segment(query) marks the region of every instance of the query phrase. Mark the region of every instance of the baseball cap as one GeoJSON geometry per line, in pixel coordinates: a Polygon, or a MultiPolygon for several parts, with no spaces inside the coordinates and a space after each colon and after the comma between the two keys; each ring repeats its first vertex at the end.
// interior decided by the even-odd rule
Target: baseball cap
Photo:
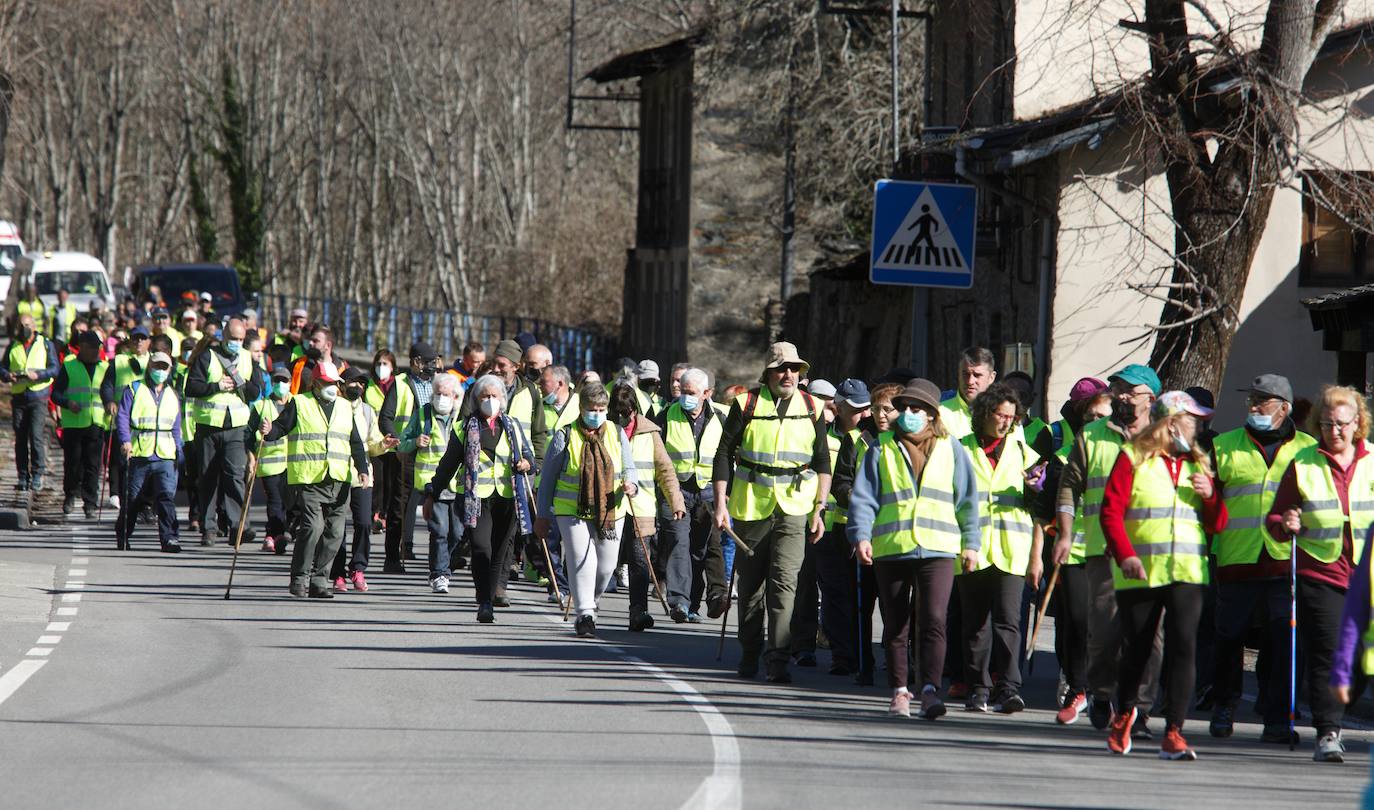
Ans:
{"type": "Polygon", "coordinates": [[[1151,409],[1151,415],[1153,419],[1159,419],[1183,413],[1188,413],[1200,418],[1207,419],[1213,415],[1213,410],[1198,404],[1194,398],[1186,392],[1176,390],[1163,393],[1156,400],[1151,409]]]}
{"type": "Polygon", "coordinates": [[[814,397],[826,400],[833,400],[838,392],[833,384],[823,379],[817,379],[809,382],[807,391],[814,397]]]}
{"type": "Polygon", "coordinates": [[[1155,371],[1141,364],[1130,364],[1109,377],[1109,382],[1113,380],[1119,380],[1133,386],[1142,385],[1149,387],[1152,393],[1159,396],[1162,386],[1158,376],[1155,371]]]}
{"type": "Polygon", "coordinates": [[[199,296],[199,300],[202,301],[209,302],[213,300],[212,295],[207,291],[202,291],[199,296]]]}
{"type": "Polygon", "coordinates": [[[368,374],[360,368],[356,366],[350,366],[344,369],[341,376],[344,382],[349,383],[361,380],[366,382],[368,378],[368,374]]]}
{"type": "Polygon", "coordinates": [[[1250,394],[1278,398],[1290,403],[1293,403],[1293,395],[1290,381],[1284,376],[1276,374],[1261,374],[1255,378],[1249,387],[1237,390],[1250,394]]]}
{"type": "Polygon", "coordinates": [[[270,376],[272,380],[290,381],[291,377],[291,372],[289,368],[283,365],[277,365],[272,371],[270,376]]]}
{"type": "Polygon", "coordinates": [[[646,359],[639,363],[637,369],[637,374],[640,379],[654,380],[656,381],[660,379],[660,374],[658,366],[655,361],[646,359]]]}
{"type": "Polygon", "coordinates": [[[838,386],[835,398],[837,402],[842,402],[854,408],[865,408],[871,406],[871,398],[867,387],[863,381],[851,378],[847,378],[838,386]]]}
{"type": "Polygon", "coordinates": [[[1069,394],[1069,402],[1079,402],[1094,397],[1108,389],[1108,384],[1100,379],[1092,377],[1086,377],[1078,380],[1072,387],[1069,394]]]}
{"type": "Polygon", "coordinates": [[[295,308],[290,311],[289,318],[309,318],[308,311],[303,308],[295,308]]]}
{"type": "Polygon", "coordinates": [[[189,319],[194,320],[199,320],[199,314],[195,310],[187,309],[181,315],[180,320],[184,321],[189,319]]]}
{"type": "Polygon", "coordinates": [[[150,331],[145,327],[140,325],[133,328],[130,332],[130,338],[139,338],[137,337],[147,338],[151,337],[150,331]]]}
{"type": "Polygon", "coordinates": [[[410,346],[409,356],[418,358],[422,361],[428,361],[433,360],[437,357],[437,353],[431,345],[424,341],[417,341],[410,346]]]}
{"type": "Polygon", "coordinates": [[[314,369],[314,377],[318,380],[326,382],[337,382],[341,380],[338,368],[333,362],[327,361],[322,361],[317,363],[314,369]]]}
{"type": "Polygon", "coordinates": [[[171,357],[166,352],[156,352],[151,354],[149,361],[150,366],[158,364],[162,364],[171,367],[172,363],[171,357]]]}
{"type": "Polygon", "coordinates": [[[151,313],[152,318],[165,317],[170,317],[170,314],[167,308],[159,306],[154,308],[151,313]]]}

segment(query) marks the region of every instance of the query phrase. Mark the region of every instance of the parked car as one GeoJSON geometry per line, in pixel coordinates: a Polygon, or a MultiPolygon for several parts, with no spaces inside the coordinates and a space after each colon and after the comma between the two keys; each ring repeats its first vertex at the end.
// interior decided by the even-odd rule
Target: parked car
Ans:
{"type": "Polygon", "coordinates": [[[16,262],[4,305],[6,323],[13,324],[17,303],[22,298],[25,287],[30,283],[35,285],[40,299],[49,310],[56,304],[58,289],[66,289],[71,303],[82,313],[89,311],[92,303],[97,303],[103,308],[112,308],[115,300],[106,269],[100,260],[88,254],[77,252],[35,252],[22,254],[16,262]]]}
{"type": "Polygon", "coordinates": [[[136,268],[127,282],[130,294],[141,301],[151,286],[158,287],[163,301],[171,308],[183,304],[183,295],[188,292],[209,293],[212,297],[212,305],[216,314],[221,316],[236,315],[253,306],[252,300],[243,293],[237,271],[232,267],[216,264],[167,264],[163,265],[147,265],[136,268]]]}
{"type": "Polygon", "coordinates": [[[8,294],[13,272],[19,257],[26,251],[17,227],[12,222],[0,220],[0,300],[4,300],[8,294]]]}

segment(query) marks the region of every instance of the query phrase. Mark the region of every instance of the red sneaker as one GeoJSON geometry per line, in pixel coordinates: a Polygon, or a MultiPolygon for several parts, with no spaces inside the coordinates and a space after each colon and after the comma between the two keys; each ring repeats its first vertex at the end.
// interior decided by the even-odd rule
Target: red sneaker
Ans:
{"type": "Polygon", "coordinates": [[[347,592],[348,588],[347,581],[342,577],[338,577],[334,579],[333,590],[336,593],[342,593],[347,592]]]}
{"type": "Polygon", "coordinates": [[[1056,716],[1056,723],[1063,725],[1073,724],[1087,708],[1087,699],[1084,693],[1076,693],[1070,696],[1056,716]]]}
{"type": "Polygon", "coordinates": [[[351,582],[354,589],[359,592],[366,592],[368,589],[367,583],[363,571],[354,571],[351,576],[351,582]]]}
{"type": "Polygon", "coordinates": [[[1177,760],[1192,761],[1197,759],[1196,752],[1189,748],[1179,728],[1175,726],[1168,726],[1159,754],[1160,759],[1179,761],[1177,760]]]}
{"type": "Polygon", "coordinates": [[[953,681],[947,693],[948,700],[955,701],[965,699],[970,695],[970,687],[966,682],[953,681]]]}
{"type": "Polygon", "coordinates": [[[1114,715],[1109,725],[1108,746],[1113,753],[1124,755],[1130,753],[1132,747],[1131,730],[1137,714],[1136,709],[1133,708],[1124,714],[1118,714],[1114,715]]]}

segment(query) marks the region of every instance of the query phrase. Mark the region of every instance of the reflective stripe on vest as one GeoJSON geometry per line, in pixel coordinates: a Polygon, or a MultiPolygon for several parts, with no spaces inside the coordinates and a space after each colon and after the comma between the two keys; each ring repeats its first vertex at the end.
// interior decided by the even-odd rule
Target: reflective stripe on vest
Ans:
{"type": "Polygon", "coordinates": [[[177,452],[174,436],[177,420],[181,418],[181,402],[170,386],[164,386],[161,395],[155,396],[151,386],[139,383],[134,388],[130,419],[130,433],[133,457],[166,459],[175,461],[177,452]]]}
{"type": "Polygon", "coordinates": [[[1024,471],[1039,462],[1039,456],[1013,434],[1005,438],[1000,458],[994,469],[974,434],[964,437],[963,443],[972,462],[982,503],[979,510],[981,541],[977,570],[995,567],[1002,572],[1019,576],[1026,574],[1033,538],[1033,521],[1024,501],[1025,485],[1024,471]]]}
{"type": "Polygon", "coordinates": [[[312,392],[295,397],[296,409],[296,423],[288,438],[287,452],[288,468],[288,483],[294,485],[319,483],[327,479],[346,483],[351,480],[351,436],[353,428],[352,410],[345,401],[336,400],[328,420],[312,392]]]}
{"type": "MultiPolygon", "coordinates": [[[[241,427],[247,424],[251,409],[236,390],[226,392],[217,390],[213,395],[194,399],[194,419],[196,423],[210,426],[241,427]]],[[[214,388],[226,376],[223,358],[211,349],[211,359],[207,366],[206,383],[214,388]]],[[[245,351],[241,351],[232,362],[241,380],[246,382],[252,379],[253,372],[251,356],[245,351]]]]}
{"type": "MultiPolygon", "coordinates": [[[[554,512],[555,516],[590,518],[594,515],[578,515],[578,495],[582,454],[587,440],[583,427],[580,425],[566,429],[567,441],[567,458],[565,466],[556,483],[554,499],[554,512]]],[[[619,428],[613,424],[606,424],[600,430],[600,438],[615,468],[615,481],[620,481],[622,468],[621,446],[617,432],[619,428]]],[[[617,485],[614,489],[617,507],[616,512],[618,517],[626,512],[622,490],[617,485]]]]}
{"type": "Polygon", "coordinates": [[[934,552],[957,554],[961,544],[961,532],[954,506],[953,480],[955,469],[954,452],[965,452],[951,439],[937,441],[923,471],[919,493],[912,479],[909,458],[891,432],[881,435],[877,449],[880,485],[878,491],[879,508],[872,530],[873,557],[878,558],[903,555],[920,547],[934,552]]]}
{"type": "Polygon", "coordinates": [[[108,427],[108,417],[101,401],[99,390],[108,368],[108,361],[98,361],[95,365],[94,375],[89,375],[84,364],[73,356],[63,361],[63,368],[66,373],[68,385],[65,393],[70,403],[78,405],[78,410],[74,412],[65,407],[60,408],[60,423],[63,428],[79,429],[94,426],[104,429],[108,427]]]}
{"type": "Polygon", "coordinates": [[[1074,522],[1074,545],[1082,544],[1084,557],[1104,556],[1106,550],[1106,541],[1100,525],[1099,515],[1107,480],[1126,439],[1110,426],[1106,418],[1094,422],[1084,428],[1082,435],[1087,455],[1084,490],[1074,522]]]}
{"type": "MultiPolygon", "coordinates": [[[[1156,456],[1135,465],[1132,491],[1124,519],[1125,531],[1147,574],[1144,580],[1128,580],[1122,574],[1118,565],[1113,561],[1114,584],[1117,590],[1160,587],[1174,583],[1206,584],[1209,580],[1206,562],[1207,547],[1201,516],[1202,498],[1193,490],[1191,476],[1202,471],[1191,459],[1184,459],[1176,486],[1163,457],[1156,456]]],[[[1135,464],[1135,449],[1127,444],[1123,450],[1135,464]]]]}
{"type": "Polygon", "coordinates": [[[1357,458],[1349,472],[1349,516],[1344,512],[1331,474],[1327,457],[1314,444],[1296,453],[1292,464],[1301,498],[1301,531],[1297,537],[1298,546],[1321,563],[1332,563],[1342,555],[1345,523],[1349,522],[1352,531],[1353,561],[1360,560],[1369,528],[1374,522],[1374,458],[1357,458]]]}
{"type": "Polygon", "coordinates": [[[122,400],[124,390],[134,381],[142,378],[143,372],[147,370],[150,355],[137,356],[128,354],[120,354],[115,357],[113,362],[115,375],[115,402],[122,400]],[[137,371],[133,364],[136,360],[139,365],[137,371]]]}
{"type": "Polygon", "coordinates": [[[1214,441],[1217,475],[1221,485],[1228,516],[1226,528],[1212,539],[1212,548],[1219,566],[1257,563],[1263,548],[1273,560],[1287,561],[1290,556],[1289,544],[1275,540],[1265,527],[1265,519],[1273,504],[1281,479],[1294,458],[1302,449],[1316,445],[1316,440],[1304,433],[1298,432],[1278,449],[1272,464],[1267,463],[1262,453],[1243,427],[1220,435],[1214,441]]]}
{"type": "Polygon", "coordinates": [[[16,394],[47,389],[54,383],[51,379],[35,382],[26,379],[22,375],[28,372],[40,372],[47,368],[48,352],[48,343],[44,336],[40,334],[34,336],[32,343],[27,352],[21,343],[16,341],[10,348],[8,360],[9,371],[15,376],[11,388],[11,393],[16,394]]]}
{"type": "MultiPolygon", "coordinates": [[[[823,518],[825,531],[831,531],[835,526],[847,524],[847,510],[839,506],[833,492],[827,496],[827,506],[823,518]]],[[[842,439],[831,431],[827,432],[827,442],[830,453],[831,468],[833,473],[837,467],[838,457],[842,444],[842,439]]],[[[856,446],[861,446],[860,437],[860,432],[857,428],[849,432],[849,437],[856,446]]]]}
{"type": "MultiPolygon", "coordinates": [[[[259,446],[257,458],[258,464],[256,475],[260,477],[271,477],[285,473],[287,469],[287,451],[288,439],[285,437],[271,442],[262,441],[259,446]]],[[[287,398],[279,405],[270,398],[261,400],[254,406],[260,417],[267,421],[274,421],[282,409],[293,397],[288,393],[287,398]]]]}
{"type": "MultiPolygon", "coordinates": [[[[814,415],[808,412],[806,402],[800,392],[788,401],[786,415],[779,414],[769,388],[765,386],[758,391],[753,416],[748,420],[738,449],[734,477],[729,496],[729,514],[737,520],[760,520],[773,514],[776,509],[787,515],[807,515],[814,509],[819,487],[818,476],[806,466],[811,462],[816,435],[815,419],[821,416],[819,407],[814,415]]],[[[737,396],[736,404],[744,413],[750,393],[737,396]]]]}
{"type": "Polygon", "coordinates": [[[656,490],[654,474],[654,451],[653,432],[638,433],[630,438],[631,452],[636,466],[638,481],[638,488],[634,497],[627,500],[627,507],[633,510],[633,516],[640,518],[653,518],[656,514],[656,490]]]}
{"type": "Polygon", "coordinates": [[[694,479],[699,490],[705,491],[711,488],[714,459],[722,433],[722,421],[715,413],[707,412],[702,416],[707,420],[703,428],[699,446],[693,434],[692,422],[679,403],[673,403],[667,410],[664,446],[679,481],[685,483],[694,479]]]}

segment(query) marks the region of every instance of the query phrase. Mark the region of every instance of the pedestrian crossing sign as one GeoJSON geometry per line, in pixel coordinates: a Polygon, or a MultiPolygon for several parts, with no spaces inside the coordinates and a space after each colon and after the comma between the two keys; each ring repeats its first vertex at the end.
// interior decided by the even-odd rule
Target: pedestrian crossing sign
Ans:
{"type": "Polygon", "coordinates": [[[970,185],[900,181],[883,179],[876,183],[869,279],[876,284],[966,289],[972,287],[977,207],[976,188],[970,185]]]}

